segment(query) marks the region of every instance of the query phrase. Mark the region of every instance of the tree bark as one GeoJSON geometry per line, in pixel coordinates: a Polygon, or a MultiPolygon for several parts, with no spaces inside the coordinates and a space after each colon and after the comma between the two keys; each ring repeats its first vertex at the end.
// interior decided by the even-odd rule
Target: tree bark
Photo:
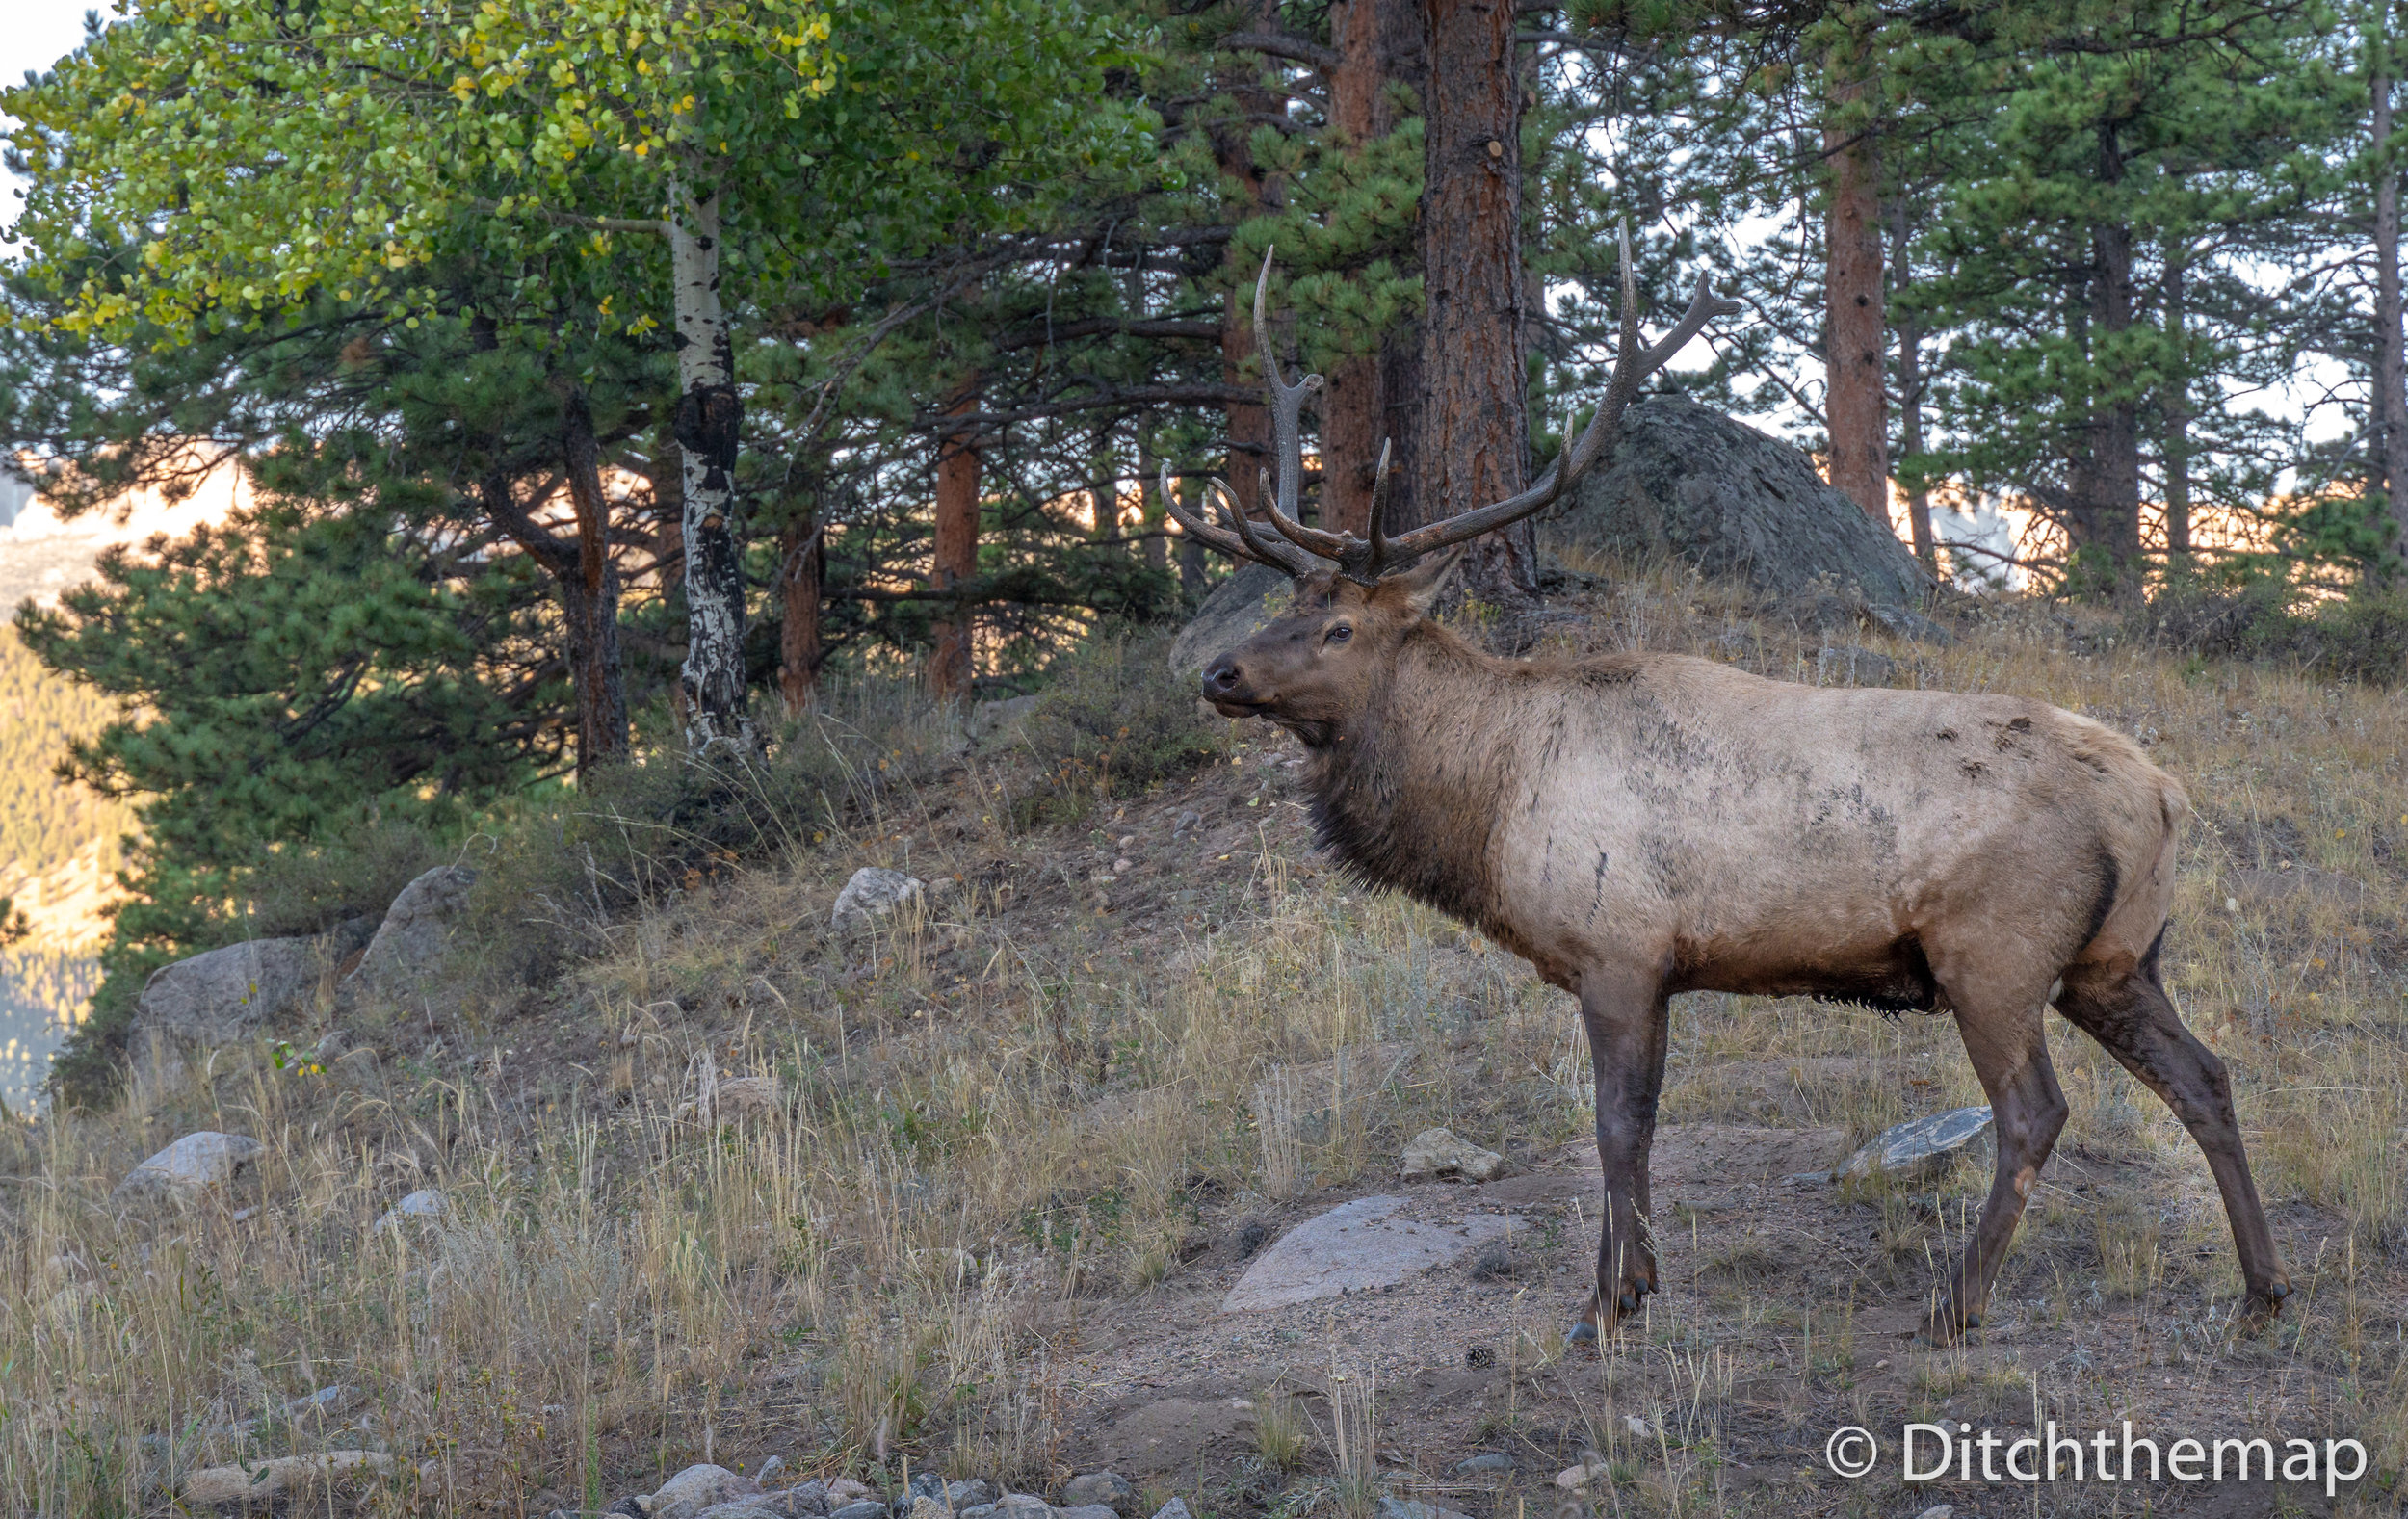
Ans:
{"type": "MultiPolygon", "coordinates": [[[[2139,478],[2137,410],[2132,399],[2094,394],[2089,418],[2082,428],[2084,449],[2070,474],[2068,527],[2078,581],[2123,598],[2138,589],[2140,565],[2138,532],[2139,478]]],[[[2092,227],[2093,259],[2088,331],[2094,384],[2103,392],[2116,382],[2103,373],[2098,350],[2131,327],[2133,308],[2131,228],[2103,223],[2092,227]]]]}
{"type": "Polygon", "coordinates": [[[2165,532],[2170,562],[2186,559],[2192,550],[2188,427],[2190,422],[2186,323],[2186,250],[2170,240],[2165,252],[2164,298],[2164,326],[2174,372],[2160,400],[2165,431],[2163,445],[2165,532]]]}
{"type": "Polygon", "coordinates": [[[1165,504],[1160,500],[1159,462],[1154,446],[1153,420],[1145,417],[1139,422],[1136,434],[1137,479],[1140,507],[1141,529],[1145,534],[1142,549],[1143,560],[1148,568],[1157,572],[1167,572],[1169,564],[1169,547],[1166,532],[1167,515],[1165,504]]]}
{"type": "Polygon", "coordinates": [[[788,525],[781,534],[778,588],[781,606],[779,684],[788,717],[798,716],[815,705],[818,673],[824,657],[822,631],[822,590],[825,577],[825,535],[814,512],[788,525]]]}
{"type": "MultiPolygon", "coordinates": [[[[1237,109],[1236,118],[1216,123],[1210,135],[1221,173],[1237,185],[1237,199],[1229,213],[1231,221],[1243,221],[1273,203],[1276,196],[1252,159],[1249,119],[1280,113],[1285,102],[1260,87],[1256,59],[1233,58],[1217,81],[1237,109]]],[[[1258,400],[1228,403],[1224,478],[1242,510],[1251,517],[1259,513],[1257,475],[1270,460],[1271,427],[1268,407],[1258,400]]],[[[1220,337],[1223,383],[1246,386],[1261,395],[1262,378],[1243,375],[1244,362],[1254,352],[1250,303],[1256,273],[1233,242],[1226,260],[1229,292],[1224,301],[1220,337]]],[[[1261,0],[1265,29],[1278,31],[1274,0],[1261,0]]]]}
{"type": "Polygon", "coordinates": [[[723,745],[753,751],[758,742],[747,710],[744,658],[745,585],[734,521],[734,480],[743,410],[733,376],[732,340],[720,297],[719,202],[715,192],[697,195],[682,183],[673,188],[670,232],[676,347],[681,393],[673,426],[682,456],[683,533],[689,626],[688,652],[681,670],[681,694],[689,749],[698,754],[723,745]]]}
{"type": "MultiPolygon", "coordinates": [[[[1407,458],[1418,423],[1419,324],[1408,323],[1382,336],[1378,349],[1334,367],[1322,406],[1322,526],[1361,536],[1367,532],[1374,479],[1383,443],[1389,448],[1393,472],[1388,528],[1394,532],[1418,523],[1403,496],[1411,475],[1407,458]]],[[[1389,84],[1420,78],[1422,36],[1420,0],[1335,0],[1329,21],[1340,62],[1330,80],[1332,125],[1358,147],[1394,131],[1400,118],[1389,84]]]]}
{"type": "MultiPolygon", "coordinates": [[[[959,432],[943,435],[938,446],[931,586],[947,591],[977,574],[980,515],[981,461],[974,438],[959,432]]],[[[955,602],[932,627],[931,686],[939,700],[955,702],[965,699],[974,686],[973,619],[968,606],[955,602]]],[[[977,411],[976,375],[959,386],[950,411],[967,415],[977,411]]]]}
{"type": "Polygon", "coordinates": [[[2403,317],[2399,250],[2400,218],[2400,171],[2388,153],[2395,121],[2387,24],[2378,32],[2371,73],[2372,136],[2375,146],[2374,236],[2377,282],[2376,318],[2378,412],[2392,556],[2408,560],[2408,354],[2403,346],[2403,317]]]}
{"type": "MultiPolygon", "coordinates": [[[[1831,170],[1831,202],[1826,221],[1826,423],[1830,437],[1830,483],[1886,527],[1889,523],[1883,356],[1885,334],[1878,165],[1872,138],[1861,130],[1838,125],[1825,128],[1825,151],[1831,170]]],[[[1830,105],[1835,115],[1864,92],[1862,73],[1867,66],[1859,45],[1850,57],[1834,57],[1830,105]]]]}
{"type": "MultiPolygon", "coordinates": [[[[1426,302],[1421,350],[1425,396],[1419,462],[1428,493],[1424,512],[1432,516],[1466,511],[1515,493],[1528,483],[1519,127],[1523,96],[1515,51],[1515,8],[1510,0],[1424,0],[1428,54],[1421,252],[1426,302]]],[[[1506,600],[1535,594],[1535,527],[1527,519],[1473,543],[1463,584],[1476,596],[1506,600]]]]}
{"type": "MultiPolygon", "coordinates": [[[[1921,365],[1919,315],[1894,302],[1898,349],[1899,458],[1903,458],[1920,453],[1924,447],[1923,402],[1926,380],[1921,365]]],[[[1929,486],[1920,480],[1906,497],[1913,552],[1936,580],[1939,570],[1931,515],[1929,486]]],[[[1909,206],[1902,195],[1892,206],[1890,232],[1891,289],[1894,297],[1903,297],[1911,282],[1909,206]]]]}
{"type": "Polygon", "coordinates": [[[630,741],[618,622],[621,583],[608,544],[609,505],[600,478],[599,452],[583,388],[570,389],[563,412],[563,461],[579,537],[574,560],[560,577],[578,710],[578,773],[582,779],[596,763],[625,755],[630,741]]]}

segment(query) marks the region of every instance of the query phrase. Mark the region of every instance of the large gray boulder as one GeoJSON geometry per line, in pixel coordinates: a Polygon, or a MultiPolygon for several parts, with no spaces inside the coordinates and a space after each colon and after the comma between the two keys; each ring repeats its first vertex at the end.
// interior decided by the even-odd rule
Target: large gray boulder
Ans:
{"type": "Polygon", "coordinates": [[[251,1137],[210,1131],[199,1131],[185,1135],[143,1162],[127,1174],[111,1194],[114,1205],[130,1209],[187,1206],[226,1186],[254,1165],[265,1147],[251,1137]]]}
{"type": "MultiPolygon", "coordinates": [[[[1784,599],[1839,595],[1863,604],[1882,625],[1902,637],[1946,636],[1913,611],[1926,602],[1934,584],[1902,542],[1818,475],[1810,458],[1796,448],[1701,405],[1662,396],[1632,406],[1615,451],[1574,488],[1571,500],[1541,520],[1541,544],[1556,551],[1574,549],[1633,563],[1678,558],[1710,576],[1741,579],[1757,591],[1784,599]]],[[[1173,677],[1185,681],[1288,609],[1290,583],[1282,571],[1245,563],[1218,585],[1174,642],[1170,661],[1173,677]]]]}
{"type": "Polygon", "coordinates": [[[324,964],[320,939],[293,937],[254,940],[220,948],[165,966],[153,974],[136,1001],[133,1033],[211,1047],[243,1040],[293,1008],[317,983],[324,964]]]}
{"type": "Polygon", "coordinates": [[[1573,500],[1542,525],[1542,542],[1633,562],[1679,558],[1710,576],[1742,579],[1760,592],[1785,598],[1814,594],[1833,584],[1873,606],[1917,607],[1931,593],[1932,581],[1898,537],[1819,476],[1805,453],[1713,409],[1679,398],[1658,397],[1630,407],[1614,453],[1574,487],[1573,500]]]}
{"type": "Polygon", "coordinates": [[[1198,676],[1210,661],[1238,644],[1285,612],[1292,601],[1292,581],[1282,572],[1261,564],[1243,563],[1213,590],[1195,615],[1173,642],[1170,658],[1173,676],[1183,681],[1198,676]]]}
{"type": "Polygon", "coordinates": [[[455,927],[467,908],[476,874],[460,866],[441,866],[423,873],[399,892],[357,964],[342,981],[337,994],[347,1006],[365,995],[399,998],[416,990],[449,946],[455,927]]]}

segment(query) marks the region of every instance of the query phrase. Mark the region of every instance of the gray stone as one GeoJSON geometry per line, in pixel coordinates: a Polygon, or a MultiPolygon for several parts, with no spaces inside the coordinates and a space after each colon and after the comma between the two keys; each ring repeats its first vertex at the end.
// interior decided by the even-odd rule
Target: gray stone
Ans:
{"type": "Polygon", "coordinates": [[[794,1519],[793,1511],[784,1502],[765,1497],[748,1497],[719,1504],[698,1511],[693,1519],[794,1519]]]}
{"type": "Polygon", "coordinates": [[[1835,1179],[1871,1176],[1877,1173],[1898,1176],[1940,1169],[1960,1154],[1982,1154],[1993,1144],[1993,1113],[1987,1106],[1963,1108],[1908,1121],[1892,1127],[1869,1141],[1837,1169],[1835,1179]]]}
{"type": "Polygon", "coordinates": [[[863,928],[891,913],[903,903],[921,898],[926,883],[903,873],[880,867],[865,867],[855,872],[841,891],[831,914],[832,924],[840,930],[863,928]]]}
{"type": "Polygon", "coordinates": [[[1151,1519],[1191,1519],[1190,1512],[1182,1500],[1174,1496],[1156,1511],[1151,1519]]]}
{"type": "Polygon", "coordinates": [[[1391,1217],[1406,1205],[1404,1198],[1375,1195],[1344,1203],[1293,1229],[1256,1258],[1221,1304],[1224,1313],[1282,1306],[1398,1283],[1410,1272],[1453,1264],[1477,1252],[1488,1241],[1508,1235],[1519,1226],[1519,1219],[1504,1215],[1471,1215],[1447,1227],[1391,1217]]]}
{"type": "Polygon", "coordinates": [[[1003,699],[980,701],[972,707],[964,721],[964,734],[973,744],[1008,743],[1018,738],[1026,720],[1037,705],[1039,698],[1035,694],[1003,699]]]}
{"type": "Polygon", "coordinates": [[[697,1463],[679,1472],[651,1494],[647,1506],[651,1519],[696,1519],[707,1510],[738,1500],[761,1496],[757,1481],[717,1465],[697,1463]]]}
{"type": "Polygon", "coordinates": [[[946,1484],[945,1493],[948,1504],[957,1512],[968,1507],[993,1504],[997,1490],[982,1479],[971,1479],[952,1481],[946,1484]]]}
{"type": "Polygon", "coordinates": [[[211,1131],[199,1131],[185,1135],[143,1162],[121,1181],[112,1194],[112,1202],[121,1207],[191,1203],[228,1184],[252,1165],[265,1147],[252,1138],[211,1131]]]}
{"type": "Polygon", "coordinates": [[[786,1463],[782,1455],[771,1455],[753,1475],[755,1480],[766,1488],[783,1473],[786,1463]]]}
{"type": "Polygon", "coordinates": [[[421,874],[398,894],[369,942],[358,965],[340,983],[337,997],[347,1005],[365,995],[402,997],[417,991],[449,947],[455,926],[467,908],[476,873],[460,866],[442,866],[421,874]]]}
{"type": "Polygon", "coordinates": [[[1240,643],[1286,611],[1293,600],[1293,584],[1283,572],[1261,564],[1243,563],[1215,589],[1171,645],[1170,662],[1172,677],[1182,683],[1191,683],[1212,660],[1240,643]]]}
{"type": "Polygon", "coordinates": [[[373,1227],[377,1231],[398,1228],[411,1222],[431,1222],[445,1216],[449,1207],[448,1200],[438,1189],[420,1189],[406,1195],[377,1220],[373,1227]]]}
{"type": "Polygon", "coordinates": [[[1382,1496],[1376,1501],[1376,1519],[1470,1519],[1467,1515],[1424,1501],[1401,1499],[1390,1496],[1382,1496]]]}
{"type": "Polygon", "coordinates": [[[1572,504],[1540,528],[1543,541],[1635,562],[1679,558],[1712,576],[1742,579],[1761,592],[1786,597],[1806,595],[1836,582],[1874,605],[1915,608],[1926,602],[1933,583],[1904,544],[1847,497],[1822,481],[1804,453],[1711,408],[1674,397],[1657,397],[1631,406],[1612,455],[1574,487],[1572,504]]]}
{"type": "Polygon", "coordinates": [[[1052,1519],[1120,1519],[1118,1511],[1112,1507],[1102,1504],[1086,1505],[1058,1507],[1052,1510],[1052,1519]]]}
{"type": "Polygon", "coordinates": [[[1133,1484],[1116,1472],[1101,1471],[1075,1476],[1062,1489],[1062,1502],[1065,1506],[1102,1506],[1124,1514],[1136,1505],[1139,1496],[1133,1484]]]}
{"type": "Polygon", "coordinates": [[[1819,648],[1816,661],[1816,679],[1818,684],[1828,686],[1882,687],[1891,684],[1898,668],[1897,661],[1876,651],[1853,645],[1832,645],[1819,648]]]}
{"type": "Polygon", "coordinates": [[[990,1519],[1002,1511],[1000,1506],[994,1503],[986,1503],[956,1510],[955,1519],[990,1519]]]}
{"type": "Polygon", "coordinates": [[[1954,643],[1954,635],[1945,625],[1906,607],[1875,603],[1867,608],[1866,615],[1871,622],[1896,638],[1946,646],[1954,643]]]}
{"type": "Polygon", "coordinates": [[[827,1519],[883,1519],[887,1512],[886,1504],[874,1500],[863,1500],[848,1504],[833,1510],[827,1519]]]}
{"type": "Polygon", "coordinates": [[[1424,1130],[1405,1144],[1401,1153],[1401,1174],[1408,1179],[1426,1179],[1451,1175],[1483,1183],[1496,1177],[1505,1168],[1505,1157],[1462,1139],[1444,1127],[1424,1130]]]}
{"type": "Polygon", "coordinates": [[[831,1503],[846,1504],[876,1498],[875,1490],[854,1479],[839,1477],[828,1480],[825,1486],[825,1495],[831,1503]]]}
{"type": "MultiPolygon", "coordinates": [[[[811,1480],[787,1490],[783,1498],[797,1514],[824,1514],[830,1506],[826,1483],[818,1480],[811,1480]]],[[[770,1476],[769,1467],[765,1463],[762,1478],[766,1484],[770,1476]]]]}
{"type": "Polygon", "coordinates": [[[896,1500],[892,1506],[899,1514],[907,1515],[909,1519],[952,1519],[953,1511],[941,1498],[919,1494],[905,1494],[896,1500]]]}
{"type": "Polygon", "coordinates": [[[361,1396],[358,1389],[343,1384],[335,1384],[317,1389],[308,1395],[286,1403],[281,1411],[287,1421],[333,1418],[356,1402],[361,1396]]]}
{"type": "Polygon", "coordinates": [[[1510,1278],[1516,1275],[1520,1266],[1507,1240],[1496,1239],[1487,1243],[1474,1259],[1471,1273],[1475,1280],[1510,1278]]]}
{"type": "Polygon", "coordinates": [[[1514,1464],[1510,1456],[1500,1453],[1481,1453],[1457,1463],[1455,1472],[1471,1475],[1502,1474],[1511,1472],[1514,1464]]]}
{"type": "Polygon", "coordinates": [[[150,977],[136,1001],[133,1033],[212,1047],[246,1039],[294,1008],[321,978],[323,955],[318,940],[304,937],[256,939],[210,951],[162,967],[150,977]]]}
{"type": "Polygon", "coordinates": [[[1008,1491],[1001,1495],[996,1505],[999,1513],[1009,1515],[1015,1512],[1026,1513],[1035,1510],[1040,1510],[1050,1515],[1053,1506],[1043,1498],[1034,1495],[1008,1491]]]}

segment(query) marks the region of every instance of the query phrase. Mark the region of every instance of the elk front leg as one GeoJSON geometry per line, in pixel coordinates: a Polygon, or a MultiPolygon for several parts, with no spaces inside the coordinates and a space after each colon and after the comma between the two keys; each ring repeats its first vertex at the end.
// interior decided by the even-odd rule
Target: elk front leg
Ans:
{"type": "Polygon", "coordinates": [[[1980,1325],[1993,1282],[2037,1177],[2068,1115],[2068,1107],[2053,1072],[2038,1005],[2009,1010],[1994,1006],[1976,1012],[1960,1006],[1957,1016],[1961,1036],[1992,1108],[1998,1153],[1994,1180],[1974,1236],[1953,1271],[1944,1299],[1936,1304],[1920,1336],[1930,1343],[1947,1343],[1980,1325]]]}
{"type": "Polygon", "coordinates": [[[1594,1287],[1586,1309],[1569,1336],[1574,1342],[1590,1341],[1637,1310],[1643,1296],[1657,1289],[1657,1267],[1650,1241],[1648,1163],[1663,1072],[1667,1038],[1667,1002],[1659,977],[1619,970],[1585,973],[1581,982],[1582,1014],[1592,1057],[1597,1141],[1603,1175],[1603,1216],[1594,1287]]]}

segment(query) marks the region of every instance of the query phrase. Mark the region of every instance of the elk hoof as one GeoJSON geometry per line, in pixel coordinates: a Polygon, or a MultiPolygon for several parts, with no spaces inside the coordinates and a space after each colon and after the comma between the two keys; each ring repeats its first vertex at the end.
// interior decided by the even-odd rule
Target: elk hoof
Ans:
{"type": "Polygon", "coordinates": [[[1598,1326],[1592,1322],[1585,1318],[1577,1322],[1565,1337],[1567,1345],[1583,1345],[1595,1344],[1599,1338],[1598,1326]]]}
{"type": "Polygon", "coordinates": [[[1977,1311],[1961,1315],[1944,1306],[1914,1334],[1913,1343],[1920,1347],[1936,1348],[1957,1344],[1981,1325],[1981,1316],[1977,1311]]]}
{"type": "Polygon", "coordinates": [[[2252,1288],[2237,1324],[2243,1332],[2256,1332],[2271,1325],[2279,1316],[2283,1302],[2295,1291],[2290,1283],[2286,1280],[2271,1283],[2263,1288],[2252,1288]]]}

